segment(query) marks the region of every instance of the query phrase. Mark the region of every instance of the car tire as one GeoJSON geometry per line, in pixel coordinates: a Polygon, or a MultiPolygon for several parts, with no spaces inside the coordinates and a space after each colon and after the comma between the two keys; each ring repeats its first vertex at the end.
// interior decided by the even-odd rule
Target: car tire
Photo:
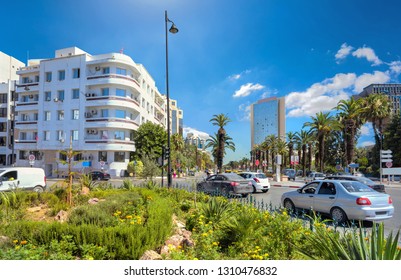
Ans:
{"type": "Polygon", "coordinates": [[[346,213],[342,209],[338,207],[335,207],[331,209],[330,214],[333,221],[339,224],[345,223],[348,219],[346,213]]]}
{"type": "Polygon", "coordinates": [[[288,213],[289,211],[290,213],[295,212],[295,206],[293,202],[289,199],[288,198],[284,200],[284,208],[287,209],[288,213]]]}
{"type": "Polygon", "coordinates": [[[196,188],[197,190],[197,192],[204,192],[204,187],[202,185],[198,184],[196,188]]]}
{"type": "Polygon", "coordinates": [[[268,192],[268,189],[264,190],[261,191],[264,193],[268,192]]]}
{"type": "Polygon", "coordinates": [[[252,186],[253,190],[253,193],[256,193],[257,191],[255,186],[252,186]]]}
{"type": "Polygon", "coordinates": [[[44,192],[44,188],[41,186],[35,186],[33,189],[34,192],[40,193],[44,192]]]}

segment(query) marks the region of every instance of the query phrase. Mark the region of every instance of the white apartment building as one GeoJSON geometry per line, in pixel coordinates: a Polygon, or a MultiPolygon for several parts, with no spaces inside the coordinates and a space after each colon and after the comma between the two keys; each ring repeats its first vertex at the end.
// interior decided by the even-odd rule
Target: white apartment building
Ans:
{"type": "Polygon", "coordinates": [[[121,53],[113,53],[98,55],[91,55],[75,47],[55,51],[55,58],[48,59],[30,60],[27,67],[23,67],[18,70],[19,82],[16,88],[18,99],[16,103],[16,133],[15,148],[17,152],[17,166],[34,166],[44,168],[47,176],[65,175],[68,167],[60,163],[60,159],[65,159],[65,155],[59,151],[68,150],[72,144],[72,150],[82,152],[79,156],[75,157],[72,166],[75,171],[96,170],[104,169],[114,177],[119,177],[127,167],[131,154],[135,149],[133,138],[134,133],[142,123],[149,121],[166,127],[166,98],[158,90],[153,79],[143,66],[134,62],[130,57],[121,53]]]}
{"type": "Polygon", "coordinates": [[[14,163],[12,155],[14,151],[14,140],[13,136],[14,132],[12,119],[14,118],[13,107],[14,109],[14,99],[16,98],[15,89],[15,82],[18,78],[16,72],[18,68],[26,66],[24,63],[0,51],[0,165],[10,165],[14,163]]]}

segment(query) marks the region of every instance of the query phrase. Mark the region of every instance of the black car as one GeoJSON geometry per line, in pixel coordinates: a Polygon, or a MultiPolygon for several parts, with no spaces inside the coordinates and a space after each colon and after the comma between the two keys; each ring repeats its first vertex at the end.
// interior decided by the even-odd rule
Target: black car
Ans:
{"type": "Polygon", "coordinates": [[[253,192],[253,188],[251,182],[234,173],[222,173],[220,174],[212,175],[208,177],[204,180],[197,183],[197,191],[203,192],[211,194],[217,194],[225,196],[241,196],[246,197],[248,194],[253,192]]]}
{"type": "Polygon", "coordinates": [[[368,186],[376,191],[380,192],[385,193],[385,187],[384,185],[373,181],[365,177],[360,176],[348,175],[331,175],[324,178],[326,179],[343,180],[358,181],[368,186]]]}
{"type": "Polygon", "coordinates": [[[106,181],[111,179],[111,178],[110,174],[109,174],[105,172],[97,171],[93,171],[88,174],[90,177],[91,175],[92,180],[102,180],[106,181]]]}

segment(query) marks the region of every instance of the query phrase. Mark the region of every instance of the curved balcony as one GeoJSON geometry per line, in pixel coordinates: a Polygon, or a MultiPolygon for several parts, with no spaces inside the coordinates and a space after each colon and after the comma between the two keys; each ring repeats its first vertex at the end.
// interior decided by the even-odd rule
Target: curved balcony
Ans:
{"type": "Polygon", "coordinates": [[[128,119],[114,118],[110,117],[106,118],[100,117],[93,117],[91,118],[87,118],[86,121],[86,128],[120,128],[125,129],[136,130],[139,126],[139,124],[132,120],[128,119]]]}
{"type": "Polygon", "coordinates": [[[135,89],[140,94],[141,90],[139,82],[135,79],[129,76],[124,75],[112,74],[101,74],[99,75],[88,76],[87,79],[87,86],[104,85],[102,84],[108,85],[112,84],[123,85],[135,89]]]}
{"type": "Polygon", "coordinates": [[[125,97],[113,96],[97,96],[93,94],[92,93],[90,97],[88,93],[88,95],[86,98],[88,105],[93,106],[115,106],[127,108],[128,107],[129,107],[136,110],[134,111],[140,112],[137,110],[141,107],[140,106],[139,102],[130,98],[125,97]]]}

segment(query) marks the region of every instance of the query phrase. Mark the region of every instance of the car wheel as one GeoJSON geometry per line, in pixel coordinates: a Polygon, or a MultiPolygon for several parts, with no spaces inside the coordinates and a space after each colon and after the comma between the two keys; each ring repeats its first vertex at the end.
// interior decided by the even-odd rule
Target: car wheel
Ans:
{"type": "Polygon", "coordinates": [[[247,193],[243,194],[240,195],[244,198],[248,197],[249,194],[247,193]]]}
{"type": "Polygon", "coordinates": [[[34,192],[41,193],[44,191],[43,187],[39,186],[35,186],[33,190],[34,192]]]}
{"type": "Polygon", "coordinates": [[[333,220],[333,221],[338,223],[341,224],[347,221],[347,219],[348,219],[346,214],[341,208],[335,207],[331,209],[330,213],[333,220]]]}
{"type": "Polygon", "coordinates": [[[200,192],[204,192],[204,187],[202,185],[198,184],[197,187],[197,191],[200,192]]]}
{"type": "Polygon", "coordinates": [[[254,186],[252,186],[253,190],[253,194],[254,193],[258,192],[256,191],[256,187],[254,186]]]}
{"type": "Polygon", "coordinates": [[[268,189],[266,189],[261,191],[264,193],[268,192],[268,189]]]}
{"type": "Polygon", "coordinates": [[[295,211],[295,206],[293,202],[289,199],[285,199],[284,202],[284,208],[287,209],[288,213],[289,211],[290,213],[295,211]]]}
{"type": "Polygon", "coordinates": [[[225,187],[224,187],[220,189],[220,195],[224,196],[225,197],[229,197],[229,190],[225,187]]]}

